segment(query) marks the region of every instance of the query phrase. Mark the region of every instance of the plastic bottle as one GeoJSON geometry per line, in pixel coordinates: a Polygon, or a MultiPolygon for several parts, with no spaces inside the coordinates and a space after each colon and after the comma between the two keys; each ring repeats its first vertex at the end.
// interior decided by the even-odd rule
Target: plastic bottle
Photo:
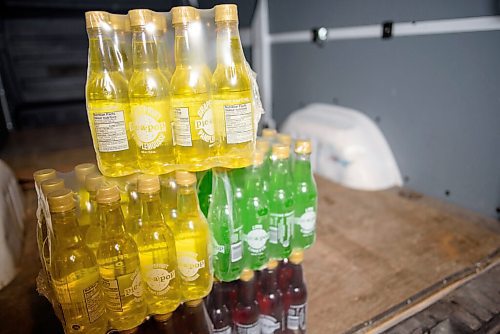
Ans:
{"type": "Polygon", "coordinates": [[[160,176],[160,182],[161,188],[160,195],[162,206],[162,211],[166,222],[170,229],[173,231],[177,223],[177,185],[175,181],[175,173],[171,173],[160,176]]]}
{"type": "Polygon", "coordinates": [[[198,171],[207,169],[211,167],[211,159],[214,155],[215,140],[213,118],[209,95],[210,91],[210,71],[204,62],[202,46],[198,45],[201,40],[200,36],[201,24],[197,10],[192,7],[182,6],[172,8],[172,21],[175,31],[175,62],[176,66],[171,80],[172,106],[174,121],[175,144],[177,163],[186,165],[190,171],[198,171]]]}
{"type": "Polygon", "coordinates": [[[188,172],[176,171],[176,182],[178,186],[177,197],[177,203],[178,217],[174,232],[178,261],[178,265],[182,280],[183,300],[195,300],[200,299],[208,295],[212,285],[212,274],[209,254],[210,244],[209,227],[206,219],[201,212],[199,206],[195,187],[196,183],[196,178],[194,174],[188,172]]]}
{"type": "Polygon", "coordinates": [[[200,208],[203,213],[207,218],[208,214],[209,208],[213,200],[212,190],[213,176],[212,169],[208,169],[210,170],[199,172],[197,173],[198,185],[198,196],[200,204],[200,208]]]}
{"type": "Polygon", "coordinates": [[[272,147],[273,160],[271,168],[269,199],[270,222],[269,235],[269,247],[270,257],[276,259],[282,259],[288,257],[291,252],[291,238],[294,214],[294,205],[293,192],[291,191],[289,177],[290,179],[289,164],[289,147],[281,144],[274,144],[272,147]]]}
{"type": "Polygon", "coordinates": [[[260,279],[261,285],[261,292],[258,300],[259,302],[260,316],[259,320],[262,334],[282,333],[285,328],[285,325],[283,299],[282,295],[278,287],[278,262],[275,260],[270,260],[266,269],[262,270],[260,279]]]}
{"type": "Polygon", "coordinates": [[[257,150],[254,155],[253,166],[247,167],[246,174],[244,195],[245,193],[245,202],[241,217],[243,217],[243,231],[244,249],[243,253],[245,266],[254,270],[259,270],[266,264],[269,258],[268,242],[269,236],[269,210],[267,198],[265,195],[263,187],[262,169],[264,164],[264,152],[257,150]]]}
{"type": "Polygon", "coordinates": [[[215,5],[215,19],[217,35],[217,65],[213,75],[211,85],[215,130],[218,146],[218,153],[226,162],[225,168],[240,168],[250,165],[254,146],[254,122],[251,81],[248,73],[239,35],[237,6],[233,4],[215,5]]]}
{"type": "Polygon", "coordinates": [[[99,214],[96,198],[96,194],[99,187],[104,181],[104,176],[97,172],[92,173],[87,175],[85,179],[85,187],[88,192],[89,196],[89,206],[88,210],[89,218],[90,223],[85,235],[84,240],[86,244],[92,251],[96,256],[97,250],[101,237],[102,233],[101,228],[101,218],[99,214]]]}
{"type": "Polygon", "coordinates": [[[232,332],[233,324],[230,311],[227,305],[227,301],[225,297],[224,288],[221,282],[215,281],[212,288],[209,298],[210,307],[209,308],[209,315],[211,319],[213,326],[213,334],[231,334],[232,332]]]}
{"type": "Polygon", "coordinates": [[[140,271],[140,265],[137,245],[130,235],[124,231],[124,219],[120,204],[120,194],[116,185],[103,183],[97,192],[96,198],[102,219],[102,235],[97,252],[97,257],[108,317],[111,327],[117,330],[133,330],[142,323],[146,315],[147,307],[143,297],[143,284],[140,271]]]}
{"type": "Polygon", "coordinates": [[[165,321],[169,319],[173,311],[177,308],[181,301],[180,279],[177,266],[177,258],[173,233],[167,225],[162,214],[160,196],[160,184],[158,176],[146,175],[139,175],[138,182],[138,190],[142,206],[142,226],[135,239],[138,247],[141,266],[141,273],[145,283],[145,297],[149,308],[149,312],[155,315],[155,319],[159,321],[165,321]]]}
{"type": "Polygon", "coordinates": [[[294,164],[293,183],[295,210],[294,228],[292,240],[292,247],[299,249],[307,249],[314,243],[316,234],[315,231],[316,223],[317,201],[317,187],[312,173],[310,157],[312,144],[310,140],[297,140],[295,144],[295,151],[296,155],[294,164]]]}
{"type": "Polygon", "coordinates": [[[286,333],[293,334],[306,334],[306,320],[307,298],[307,290],[303,278],[302,266],[303,256],[303,251],[294,251],[290,257],[289,260],[292,273],[289,287],[284,296],[284,301],[286,316],[286,333]]]}
{"type": "Polygon", "coordinates": [[[110,14],[110,23],[113,30],[112,36],[114,52],[116,52],[116,56],[118,64],[119,71],[124,75],[127,80],[130,79],[132,72],[132,49],[131,34],[130,21],[127,15],[110,14]]]}
{"type": "Polygon", "coordinates": [[[172,70],[169,64],[169,55],[170,53],[168,49],[167,38],[167,23],[165,15],[161,13],[153,12],[153,20],[155,27],[155,40],[157,47],[157,53],[158,65],[160,70],[163,74],[169,83],[172,75],[171,70],[172,70]]]}
{"type": "Polygon", "coordinates": [[[110,18],[108,12],[86,12],[86,22],[89,41],[89,61],[86,86],[86,97],[88,118],[99,168],[104,175],[114,177],[132,174],[137,168],[136,160],[137,160],[136,148],[132,138],[131,127],[131,120],[129,104],[127,79],[119,70],[115,52],[112,51],[111,29],[109,24],[110,18]]]}
{"type": "Polygon", "coordinates": [[[64,321],[65,333],[104,333],[107,329],[107,323],[102,294],[99,283],[99,272],[95,257],[91,250],[85,245],[79,233],[76,217],[74,196],[72,191],[68,189],[62,189],[51,192],[47,197],[50,209],[53,231],[50,250],[51,256],[51,264],[52,284],[57,302],[61,305],[64,321]]]}
{"type": "Polygon", "coordinates": [[[237,334],[254,334],[260,333],[259,312],[259,307],[256,298],[254,272],[245,268],[241,275],[239,283],[239,290],[238,301],[233,312],[233,318],[237,334]]]}
{"type": "Polygon", "coordinates": [[[140,169],[144,173],[158,175],[166,173],[170,170],[168,166],[175,163],[173,151],[170,105],[170,91],[168,81],[158,66],[158,51],[155,41],[153,17],[153,12],[145,9],[129,10],[129,15],[132,29],[133,63],[134,70],[129,83],[129,94],[135,141],[138,148],[138,161],[140,169]]]}

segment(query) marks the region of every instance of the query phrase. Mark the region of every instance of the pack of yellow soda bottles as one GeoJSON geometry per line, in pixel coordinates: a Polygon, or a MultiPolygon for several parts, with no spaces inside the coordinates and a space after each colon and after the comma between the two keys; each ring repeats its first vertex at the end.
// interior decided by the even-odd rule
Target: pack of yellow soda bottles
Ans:
{"type": "Polygon", "coordinates": [[[167,14],[144,9],[129,10],[128,15],[118,15],[100,11],[86,12],[86,23],[89,41],[89,54],[86,90],[87,112],[99,169],[105,176],[118,177],[140,172],[159,176],[176,170],[200,171],[215,167],[238,168],[250,165],[255,145],[257,126],[262,110],[255,77],[244,57],[238,30],[238,15],[236,5],[218,5],[212,9],[202,10],[187,6],[175,7],[167,14]]]}
{"type": "Polygon", "coordinates": [[[211,249],[208,224],[199,207],[195,174],[181,170],[160,177],[152,174],[140,174],[119,178],[110,178],[102,175],[93,163],[77,165],[72,173],[60,173],[51,168],[34,172],[35,187],[38,199],[37,221],[37,239],[42,269],[37,280],[38,291],[49,299],[64,328],[65,333],[105,333],[109,330],[132,333],[150,316],[159,323],[168,322],[180,304],[195,305],[210,292],[212,285],[211,249]]]}

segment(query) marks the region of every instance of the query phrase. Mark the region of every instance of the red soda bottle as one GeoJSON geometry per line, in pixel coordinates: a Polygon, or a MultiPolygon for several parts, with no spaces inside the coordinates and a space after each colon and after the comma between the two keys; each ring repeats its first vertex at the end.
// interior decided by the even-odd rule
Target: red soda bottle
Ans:
{"type": "Polygon", "coordinates": [[[224,288],[221,282],[215,281],[213,285],[211,293],[209,297],[209,315],[212,321],[214,334],[231,334],[233,325],[230,312],[227,306],[227,298],[225,298],[224,288]]]}
{"type": "Polygon", "coordinates": [[[189,301],[180,306],[174,313],[174,323],[176,331],[175,334],[210,334],[211,332],[206,310],[202,298],[197,300],[189,301]]]}
{"type": "Polygon", "coordinates": [[[282,333],[284,329],[284,312],[282,295],[278,287],[278,274],[277,276],[278,262],[275,260],[270,260],[266,269],[262,270],[261,275],[261,293],[258,299],[260,312],[260,316],[259,320],[262,334],[269,334],[282,333]]]}
{"type": "Polygon", "coordinates": [[[293,272],[292,268],[288,260],[288,259],[285,258],[279,262],[278,271],[278,284],[279,288],[283,295],[287,292],[293,272]]]}
{"type": "Polygon", "coordinates": [[[239,286],[238,301],[234,310],[233,311],[233,319],[236,331],[237,334],[260,334],[259,313],[259,307],[256,299],[254,271],[248,269],[244,269],[240,277],[239,286]]]}
{"type": "Polygon", "coordinates": [[[302,264],[303,258],[303,251],[294,251],[289,258],[289,264],[292,270],[292,274],[289,286],[284,296],[284,300],[286,319],[286,334],[306,334],[306,317],[307,295],[306,285],[303,280],[302,264]]]}

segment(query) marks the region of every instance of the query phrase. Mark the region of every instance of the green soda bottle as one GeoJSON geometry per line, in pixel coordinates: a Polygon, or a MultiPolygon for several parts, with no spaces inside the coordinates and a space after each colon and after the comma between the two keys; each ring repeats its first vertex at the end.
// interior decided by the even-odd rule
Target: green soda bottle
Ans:
{"type": "Polygon", "coordinates": [[[208,170],[201,172],[197,172],[198,186],[198,197],[200,204],[200,209],[207,218],[210,205],[212,201],[212,170],[208,170]]]}
{"type": "Polygon", "coordinates": [[[261,175],[262,189],[266,194],[269,190],[270,171],[271,159],[271,146],[270,141],[262,138],[258,138],[256,142],[256,150],[261,151],[264,156],[263,164],[260,168],[261,175]]]}
{"type": "Polygon", "coordinates": [[[263,188],[262,170],[265,157],[263,151],[256,151],[254,155],[253,165],[246,168],[246,173],[244,193],[245,203],[241,211],[241,216],[243,219],[243,231],[244,249],[243,254],[245,267],[254,270],[260,270],[267,262],[269,258],[268,248],[269,230],[269,211],[267,199],[264,193],[263,188]]]}
{"type": "Polygon", "coordinates": [[[271,258],[278,259],[287,258],[291,252],[291,238],[294,214],[294,202],[293,193],[290,186],[289,155],[290,151],[289,146],[281,144],[273,144],[272,149],[272,154],[273,158],[270,175],[269,207],[270,215],[269,240],[269,254],[271,258]]]}
{"type": "Polygon", "coordinates": [[[226,169],[222,168],[216,168],[213,173],[213,201],[210,206],[208,214],[208,221],[211,227],[212,235],[213,264],[215,276],[220,280],[225,281],[231,281],[238,278],[242,269],[243,250],[242,239],[242,231],[241,220],[236,218],[235,207],[230,180],[226,169]]]}
{"type": "Polygon", "coordinates": [[[292,240],[292,247],[295,249],[307,249],[314,243],[316,234],[315,233],[317,205],[317,188],[314,178],[312,174],[310,158],[312,145],[310,140],[297,140],[295,144],[295,152],[296,154],[294,166],[294,175],[293,186],[295,205],[295,211],[294,228],[292,240]]]}

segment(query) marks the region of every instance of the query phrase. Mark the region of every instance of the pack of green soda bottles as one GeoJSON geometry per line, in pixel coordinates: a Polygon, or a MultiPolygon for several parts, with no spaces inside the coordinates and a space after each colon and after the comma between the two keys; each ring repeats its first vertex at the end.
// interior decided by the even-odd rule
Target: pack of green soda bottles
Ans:
{"type": "Polygon", "coordinates": [[[130,10],[126,16],[99,11],[86,12],[86,23],[89,41],[89,52],[86,91],[87,112],[99,169],[105,176],[118,177],[139,172],[160,175],[176,170],[201,171],[215,167],[238,168],[250,165],[255,145],[258,122],[263,111],[255,76],[244,57],[238,30],[238,15],[236,5],[218,5],[211,9],[202,10],[187,6],[174,7],[169,13],[160,13],[145,9],[130,10]]]}

